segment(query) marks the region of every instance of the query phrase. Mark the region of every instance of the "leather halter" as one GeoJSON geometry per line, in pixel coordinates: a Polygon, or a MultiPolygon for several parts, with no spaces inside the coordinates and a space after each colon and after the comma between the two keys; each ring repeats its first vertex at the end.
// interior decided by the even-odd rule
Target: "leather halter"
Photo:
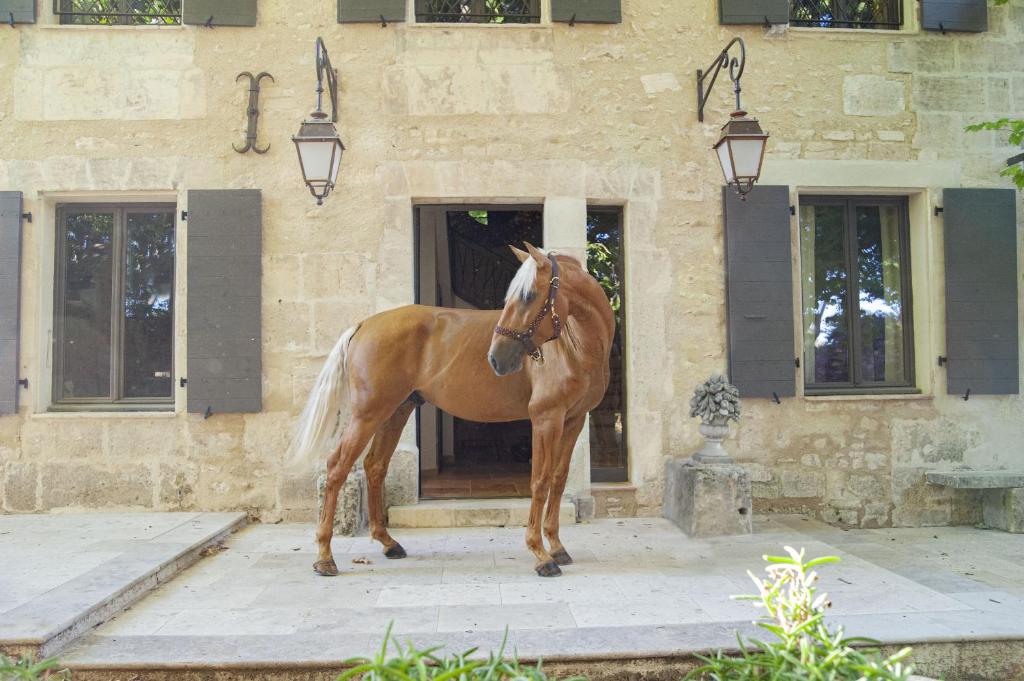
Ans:
{"type": "Polygon", "coordinates": [[[544,364],[544,357],[541,347],[534,342],[533,338],[541,322],[550,314],[552,318],[554,333],[546,342],[559,339],[562,329],[562,322],[555,309],[555,304],[560,283],[559,266],[554,256],[549,253],[548,258],[552,266],[552,277],[550,281],[547,299],[537,315],[525,331],[517,331],[499,325],[495,327],[495,334],[507,337],[519,342],[531,358],[540,364],[544,364]]]}

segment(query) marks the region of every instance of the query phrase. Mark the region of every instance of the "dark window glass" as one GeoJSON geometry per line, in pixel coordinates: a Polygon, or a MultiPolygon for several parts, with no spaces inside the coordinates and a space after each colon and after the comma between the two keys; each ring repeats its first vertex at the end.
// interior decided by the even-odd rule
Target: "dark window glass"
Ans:
{"type": "Polygon", "coordinates": [[[112,335],[111,313],[114,236],[114,214],[110,212],[83,212],[67,216],[63,237],[64,265],[63,287],[65,291],[61,313],[63,332],[59,349],[64,368],[63,379],[60,383],[59,398],[98,398],[111,396],[111,372],[110,351],[112,335]]]}
{"type": "Polygon", "coordinates": [[[58,404],[81,404],[167,402],[172,398],[173,350],[173,299],[175,243],[173,206],[64,206],[58,210],[58,285],[55,291],[55,349],[54,401],[58,404]]]}
{"type": "Polygon", "coordinates": [[[906,204],[902,199],[846,199],[803,197],[800,212],[800,238],[802,273],[802,307],[805,381],[808,391],[879,387],[910,387],[913,381],[909,318],[909,269],[906,204]]]}
{"type": "Polygon", "coordinates": [[[624,258],[621,209],[605,209],[592,207],[588,210],[587,223],[587,268],[601,285],[609,299],[616,319],[616,329],[610,355],[610,380],[604,399],[590,414],[591,480],[603,482],[624,481],[628,480],[626,425],[626,392],[624,364],[625,313],[624,258]]]}
{"type": "Polygon", "coordinates": [[[898,29],[902,24],[902,0],[791,0],[790,11],[790,23],[795,26],[808,27],[837,28],[898,29]]]}
{"type": "Polygon", "coordinates": [[[127,214],[127,227],[124,298],[124,397],[165,397],[171,394],[171,372],[173,343],[174,223],[173,213],[163,212],[131,213],[127,214]]]}
{"type": "Polygon", "coordinates": [[[470,23],[538,23],[540,19],[540,0],[416,0],[416,17],[419,22],[470,23]]]}
{"type": "Polygon", "coordinates": [[[181,23],[181,0],[58,0],[55,7],[62,24],[99,25],[173,25],[181,23]]]}

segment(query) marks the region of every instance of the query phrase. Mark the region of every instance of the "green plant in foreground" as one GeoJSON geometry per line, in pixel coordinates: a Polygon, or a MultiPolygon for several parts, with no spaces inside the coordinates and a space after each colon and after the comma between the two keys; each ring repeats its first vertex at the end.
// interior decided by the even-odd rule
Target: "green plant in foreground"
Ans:
{"type": "Polygon", "coordinates": [[[36,662],[26,656],[16,660],[0,655],[0,681],[61,681],[71,678],[68,669],[61,669],[57,660],[52,659],[36,662]]]}
{"type": "Polygon", "coordinates": [[[686,679],[722,681],[904,681],[912,675],[912,666],[904,662],[911,652],[906,648],[887,658],[876,648],[858,648],[853,646],[878,643],[870,639],[845,637],[841,626],[833,630],[825,623],[825,612],[830,604],[826,593],[818,594],[815,586],[818,576],[815,567],[839,561],[838,557],[823,557],[806,561],[804,552],[785,547],[789,556],[766,556],[768,579],[761,579],[747,571],[759,590],[759,595],[733,597],[755,601],[755,606],[767,610],[757,625],[776,636],[776,640],[771,642],[750,639],[746,641],[738,635],[740,654],[732,657],[720,651],[713,657],[698,656],[705,663],[687,675],[686,679]]]}
{"type": "MultiPolygon", "coordinates": [[[[499,650],[491,653],[486,659],[474,656],[478,649],[474,648],[461,654],[438,656],[441,646],[418,650],[411,642],[403,646],[391,634],[392,627],[389,623],[381,648],[374,658],[352,658],[344,662],[354,666],[339,677],[337,681],[346,681],[357,678],[367,681],[501,681],[505,680],[528,681],[548,681],[549,677],[544,672],[540,660],[535,666],[521,664],[514,654],[510,659],[505,659],[507,632],[499,650]],[[389,656],[389,648],[392,644],[396,652],[395,656],[389,656]]],[[[581,677],[574,677],[564,681],[587,681],[581,677]]]]}

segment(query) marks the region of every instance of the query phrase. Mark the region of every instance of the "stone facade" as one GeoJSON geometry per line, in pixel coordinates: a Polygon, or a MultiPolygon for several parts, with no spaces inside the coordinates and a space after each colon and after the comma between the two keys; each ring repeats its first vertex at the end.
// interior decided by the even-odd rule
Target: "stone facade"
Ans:
{"type": "MultiPolygon", "coordinates": [[[[939,35],[916,29],[917,3],[907,1],[908,26],[900,32],[718,26],[716,0],[624,0],[620,25],[444,26],[336,24],[334,3],[261,0],[255,28],[54,26],[42,2],[43,24],[4,30],[0,49],[0,189],[21,190],[36,220],[24,230],[21,370],[30,380],[19,415],[0,418],[0,507],[8,512],[90,509],[245,510],[266,520],[315,517],[313,472],[294,473],[283,461],[289,430],[330,347],[343,330],[370,313],[413,301],[413,207],[416,202],[543,202],[547,246],[580,253],[587,202],[625,205],[627,265],[629,489],[597,490],[598,511],[660,515],[666,456],[688,456],[700,442],[696,422],[685,415],[690,387],[726,363],[721,171],[709,150],[731,102],[720,84],[702,125],[696,122],[693,78],[735,33],[748,42],[743,102],[771,134],[763,181],[799,190],[900,191],[911,196],[915,338],[920,396],[745,400],[745,417],[726,446],[751,475],[755,512],[801,510],[838,524],[867,527],[968,523],[982,518],[978,495],[925,484],[924,470],[1023,465],[1024,405],[1019,397],[947,397],[944,370],[932,365],[944,346],[941,223],[931,212],[945,186],[1007,186],[997,173],[1013,151],[997,133],[963,134],[965,123],[1024,112],[1024,0],[993,9],[988,33],[939,35]],[[258,188],[263,191],[263,413],[203,417],[184,413],[185,388],[177,390],[177,411],[169,414],[48,414],[51,361],[54,206],[60,201],[146,197],[186,204],[187,189],[258,188]],[[303,186],[290,139],[313,104],[313,38],[323,36],[341,77],[340,131],[347,148],[337,191],[318,209],[303,186]],[[273,73],[261,96],[260,144],[272,144],[267,155],[237,154],[230,147],[243,139],[246,90],[234,77],[243,70],[273,73]]],[[[577,459],[573,493],[587,494],[585,450],[577,459]]],[[[184,366],[184,315],[178,315],[176,364],[184,366]]],[[[187,305],[184,256],[177,262],[179,301],[187,305]]],[[[393,493],[408,501],[408,485],[395,484],[393,493]]],[[[407,449],[416,445],[411,425],[402,440],[407,449]]]]}

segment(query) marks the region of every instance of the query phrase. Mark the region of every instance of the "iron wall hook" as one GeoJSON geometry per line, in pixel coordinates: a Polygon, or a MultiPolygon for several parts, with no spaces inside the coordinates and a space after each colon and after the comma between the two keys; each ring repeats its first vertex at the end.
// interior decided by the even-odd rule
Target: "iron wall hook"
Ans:
{"type": "Polygon", "coordinates": [[[968,401],[970,397],[971,392],[971,388],[967,388],[966,392],[962,397],[961,399],[965,400],[963,401],[968,401]]]}
{"type": "Polygon", "coordinates": [[[264,154],[270,149],[270,144],[261,150],[257,145],[258,129],[260,84],[263,78],[269,78],[272,82],[276,82],[271,74],[267,72],[261,72],[254,76],[251,72],[245,71],[236,76],[236,82],[246,76],[249,80],[249,97],[247,109],[247,127],[245,144],[241,149],[233,144],[232,148],[239,153],[246,153],[251,150],[259,154],[264,154]]]}
{"type": "Polygon", "coordinates": [[[775,403],[776,404],[781,404],[781,401],[777,392],[773,391],[771,401],[775,403]]]}
{"type": "Polygon", "coordinates": [[[381,24],[381,28],[386,28],[388,24],[387,23],[385,16],[382,14],[380,14],[381,24]]]}
{"type": "Polygon", "coordinates": [[[9,24],[12,29],[15,28],[15,23],[14,19],[13,12],[9,12],[9,24]]]}
{"type": "Polygon", "coordinates": [[[214,17],[212,14],[205,23],[204,26],[211,29],[214,28],[213,21],[214,17]]]}
{"type": "Polygon", "coordinates": [[[698,118],[699,122],[704,122],[704,109],[721,69],[725,66],[729,66],[729,76],[734,85],[734,92],[736,100],[736,110],[741,112],[741,88],[740,81],[745,68],[745,44],[741,37],[735,37],[725,47],[706,70],[697,70],[698,108],[698,118]],[[735,57],[731,56],[730,52],[734,46],[738,46],[739,55],[735,57]],[[710,75],[710,80],[705,88],[704,82],[710,75]]]}

